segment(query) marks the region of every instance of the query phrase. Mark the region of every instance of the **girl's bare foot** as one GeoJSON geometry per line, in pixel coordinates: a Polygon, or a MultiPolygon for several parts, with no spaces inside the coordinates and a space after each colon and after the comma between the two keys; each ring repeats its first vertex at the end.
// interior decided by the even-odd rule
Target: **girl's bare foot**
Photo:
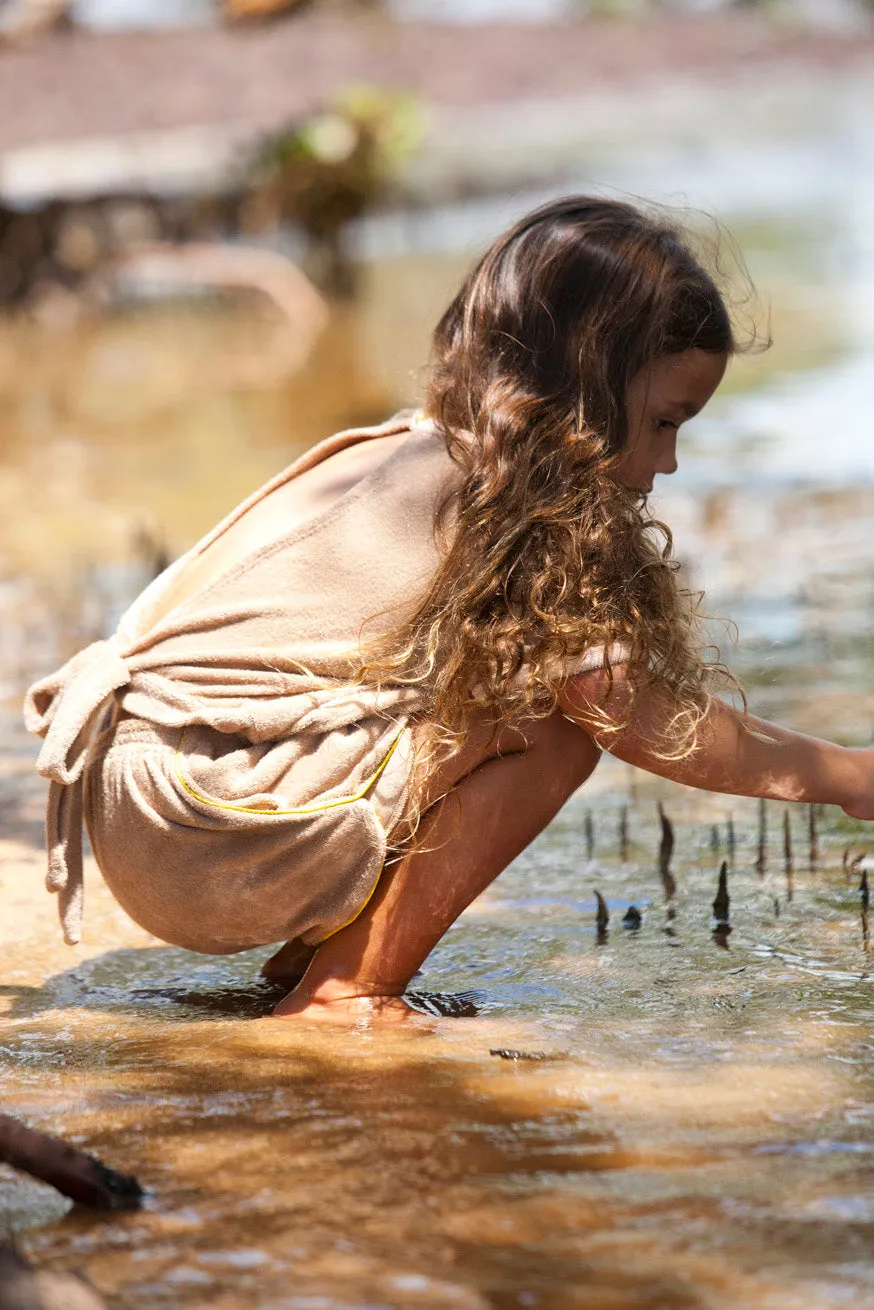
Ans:
{"type": "Polygon", "coordinates": [[[291,988],[301,980],[313,957],[317,948],[303,943],[300,939],[293,939],[286,943],[263,964],[260,971],[261,976],[272,982],[282,983],[291,988]]]}
{"type": "Polygon", "coordinates": [[[350,995],[319,999],[309,996],[299,998],[292,992],[273,1009],[274,1017],[350,1027],[395,1026],[416,1023],[426,1027],[433,1026],[429,1018],[412,1009],[400,995],[350,995]]]}

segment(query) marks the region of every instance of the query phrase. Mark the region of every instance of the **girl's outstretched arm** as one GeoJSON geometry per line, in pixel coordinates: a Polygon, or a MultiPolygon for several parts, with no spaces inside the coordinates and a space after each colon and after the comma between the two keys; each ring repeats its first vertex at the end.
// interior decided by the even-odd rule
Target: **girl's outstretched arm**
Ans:
{"type": "Polygon", "coordinates": [[[744,713],[715,698],[700,731],[699,745],[690,755],[677,761],[658,758],[657,742],[667,740],[671,714],[666,697],[653,688],[639,690],[627,725],[613,733],[598,727],[598,711],[618,724],[627,718],[631,691],[623,666],[613,669],[613,687],[608,691],[608,676],[602,669],[573,677],[567,684],[559,704],[565,715],[589,731],[598,744],[616,757],[648,771],[697,788],[731,794],[840,805],[851,817],[874,820],[874,749],[853,749],[780,727],[744,713]]]}

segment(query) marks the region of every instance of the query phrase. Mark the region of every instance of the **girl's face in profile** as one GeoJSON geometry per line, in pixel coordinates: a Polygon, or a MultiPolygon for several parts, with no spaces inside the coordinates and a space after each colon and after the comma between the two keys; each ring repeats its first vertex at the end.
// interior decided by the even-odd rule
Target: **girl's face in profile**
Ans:
{"type": "Polygon", "coordinates": [[[631,381],[627,394],[628,434],[623,454],[612,474],[617,482],[645,494],[652,490],[656,473],[671,474],[677,469],[677,435],[680,425],[703,408],[721,383],[727,364],[727,355],[691,349],[684,352],[658,358],[639,371],[631,381]]]}

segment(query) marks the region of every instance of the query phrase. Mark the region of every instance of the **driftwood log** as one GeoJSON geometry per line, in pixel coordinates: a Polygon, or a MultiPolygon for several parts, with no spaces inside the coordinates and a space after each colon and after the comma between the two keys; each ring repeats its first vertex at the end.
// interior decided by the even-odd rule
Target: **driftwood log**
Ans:
{"type": "Polygon", "coordinates": [[[56,1138],[29,1128],[10,1116],[0,1114],[0,1162],[5,1163],[51,1185],[78,1204],[101,1210],[126,1210],[140,1208],[144,1191],[134,1178],[118,1173],[91,1156],[70,1146],[56,1138]]]}

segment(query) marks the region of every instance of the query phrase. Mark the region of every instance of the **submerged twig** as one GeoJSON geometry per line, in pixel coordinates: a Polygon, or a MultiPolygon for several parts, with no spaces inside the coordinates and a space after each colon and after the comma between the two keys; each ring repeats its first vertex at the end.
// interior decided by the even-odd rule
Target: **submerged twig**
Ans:
{"type": "Polygon", "coordinates": [[[628,856],[628,844],[629,840],[628,829],[628,811],[627,806],[623,805],[620,810],[619,817],[618,837],[619,845],[619,858],[623,863],[627,862],[628,856]]]}
{"type": "Polygon", "coordinates": [[[722,949],[729,950],[728,938],[732,931],[732,926],[728,923],[719,922],[714,927],[712,934],[713,939],[716,945],[722,949]]]}
{"type": "Polygon", "coordinates": [[[819,857],[818,846],[817,813],[817,806],[813,803],[808,804],[808,827],[809,849],[809,860],[811,871],[817,866],[819,857]]]}
{"type": "Polygon", "coordinates": [[[727,849],[729,864],[734,864],[736,844],[736,837],[733,819],[733,815],[729,815],[727,819],[726,829],[727,849]]]}
{"type": "Polygon", "coordinates": [[[783,818],[783,836],[784,858],[784,865],[787,875],[791,873],[794,867],[793,862],[791,823],[790,812],[786,808],[783,818]]]}
{"type": "Polygon", "coordinates": [[[77,1203],[99,1210],[127,1210],[140,1208],[144,1192],[134,1177],[123,1175],[104,1165],[95,1158],[70,1146],[56,1138],[29,1128],[10,1116],[0,1114],[0,1160],[49,1184],[77,1203]]]}
{"type": "Polygon", "coordinates": [[[710,847],[712,852],[718,852],[720,848],[720,836],[719,829],[717,824],[712,824],[710,834],[710,847]]]}

